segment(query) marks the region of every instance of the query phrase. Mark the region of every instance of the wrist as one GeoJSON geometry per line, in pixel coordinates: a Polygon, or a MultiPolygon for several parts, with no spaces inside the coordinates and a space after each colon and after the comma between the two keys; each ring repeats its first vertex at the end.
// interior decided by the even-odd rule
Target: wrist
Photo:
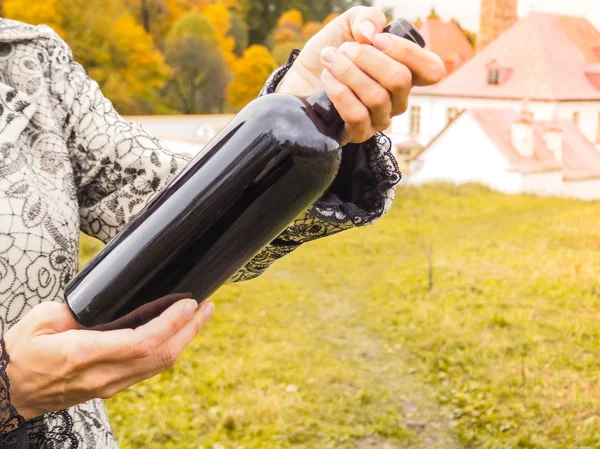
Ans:
{"type": "Polygon", "coordinates": [[[10,380],[20,378],[13,371],[9,353],[11,346],[10,330],[3,339],[0,339],[0,400],[4,403],[3,418],[0,422],[0,434],[14,431],[21,426],[23,422],[27,420],[27,416],[23,416],[22,409],[23,407],[15,405],[14,396],[19,396],[15,394],[15,385],[10,380]]]}

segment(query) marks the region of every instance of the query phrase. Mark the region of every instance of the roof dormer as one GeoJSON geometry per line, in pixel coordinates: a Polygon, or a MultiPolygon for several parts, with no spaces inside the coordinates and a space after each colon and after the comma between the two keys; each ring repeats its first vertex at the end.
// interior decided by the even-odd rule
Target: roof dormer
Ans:
{"type": "Polygon", "coordinates": [[[507,81],[513,69],[501,63],[497,59],[493,59],[487,66],[488,72],[488,78],[487,83],[491,86],[498,86],[503,84],[507,81]]]}
{"type": "Polygon", "coordinates": [[[589,64],[585,67],[584,72],[587,78],[596,89],[600,90],[600,62],[595,64],[589,64]]]}

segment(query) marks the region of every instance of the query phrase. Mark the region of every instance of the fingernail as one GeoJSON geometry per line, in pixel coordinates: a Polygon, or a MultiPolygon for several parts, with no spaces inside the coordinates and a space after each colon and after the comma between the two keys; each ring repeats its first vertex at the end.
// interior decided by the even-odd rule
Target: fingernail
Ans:
{"type": "Polygon", "coordinates": [[[189,319],[194,313],[197,309],[198,308],[198,304],[195,300],[191,299],[192,300],[188,300],[184,307],[183,312],[184,316],[189,319]]]}
{"type": "Polygon", "coordinates": [[[359,23],[359,28],[363,35],[365,37],[371,42],[372,42],[375,35],[376,30],[375,26],[372,22],[368,21],[365,21],[360,24],[359,23]]]}
{"type": "Polygon", "coordinates": [[[324,80],[327,81],[334,81],[335,79],[334,75],[327,69],[324,69],[322,75],[324,80]]]}
{"type": "Polygon", "coordinates": [[[373,45],[378,49],[385,52],[391,49],[393,45],[393,42],[390,37],[385,34],[379,34],[374,38],[373,43],[373,45]]]}
{"type": "Polygon", "coordinates": [[[332,64],[337,58],[337,49],[336,49],[332,47],[327,47],[322,50],[321,54],[323,61],[329,64],[332,64]]]}
{"type": "Polygon", "coordinates": [[[202,312],[201,312],[204,317],[205,320],[208,320],[212,315],[215,309],[215,307],[214,303],[207,303],[203,305],[202,312]]]}

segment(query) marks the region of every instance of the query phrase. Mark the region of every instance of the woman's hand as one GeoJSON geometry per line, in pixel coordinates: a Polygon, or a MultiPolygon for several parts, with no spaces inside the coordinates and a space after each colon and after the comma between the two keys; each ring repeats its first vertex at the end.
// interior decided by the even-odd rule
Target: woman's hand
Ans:
{"type": "Polygon", "coordinates": [[[331,22],[308,42],[276,91],[301,96],[307,96],[324,87],[346,124],[344,142],[362,143],[378,132],[388,128],[392,117],[404,113],[408,106],[408,97],[412,87],[433,84],[441,80],[444,74],[444,65],[438,56],[403,38],[382,32],[386,25],[385,15],[378,8],[354,7],[331,22]]]}
{"type": "Polygon", "coordinates": [[[28,420],[51,411],[61,410],[94,398],[108,398],[136,383],[156,375],[173,366],[182,351],[200,331],[214,310],[213,303],[204,303],[200,308],[195,300],[185,299],[173,305],[157,318],[134,330],[129,329],[104,332],[81,330],[65,304],[44,303],[36,307],[5,334],[4,342],[11,361],[6,369],[11,385],[10,389],[11,401],[19,414],[28,420]]]}

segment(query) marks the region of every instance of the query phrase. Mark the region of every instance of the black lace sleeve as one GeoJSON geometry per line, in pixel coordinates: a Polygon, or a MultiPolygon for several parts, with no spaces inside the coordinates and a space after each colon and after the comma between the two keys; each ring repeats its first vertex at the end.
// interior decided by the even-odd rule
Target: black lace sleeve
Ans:
{"type": "MultiPolygon", "coordinates": [[[[5,349],[4,340],[0,338],[0,434],[6,434],[15,431],[24,423],[24,419],[19,415],[10,401],[10,383],[6,372],[9,361],[9,356],[5,349]]],[[[1,437],[0,442],[2,442],[1,437]]]]}
{"type": "MultiPolygon", "coordinates": [[[[401,175],[395,158],[391,152],[391,141],[383,133],[378,133],[362,144],[349,144],[342,149],[342,161],[340,169],[333,183],[324,195],[303,214],[287,227],[283,233],[279,236],[230,279],[230,283],[256,278],[278,259],[290,253],[304,243],[332,235],[351,228],[372,224],[385,214],[393,202],[396,185],[401,181],[401,175]]],[[[287,64],[273,73],[262,90],[261,95],[274,93],[278,85],[292,66],[300,52],[294,49],[287,64]]]]}

